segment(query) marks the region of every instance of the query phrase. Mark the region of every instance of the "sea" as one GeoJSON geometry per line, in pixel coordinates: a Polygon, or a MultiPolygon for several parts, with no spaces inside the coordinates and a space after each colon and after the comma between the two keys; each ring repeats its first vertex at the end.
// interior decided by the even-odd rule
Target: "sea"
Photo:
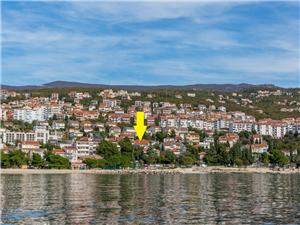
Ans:
{"type": "Polygon", "coordinates": [[[163,224],[269,224],[300,224],[300,174],[258,174],[238,173],[184,174],[80,174],[2,174],[0,187],[1,197],[0,218],[1,224],[44,224],[163,224]]]}

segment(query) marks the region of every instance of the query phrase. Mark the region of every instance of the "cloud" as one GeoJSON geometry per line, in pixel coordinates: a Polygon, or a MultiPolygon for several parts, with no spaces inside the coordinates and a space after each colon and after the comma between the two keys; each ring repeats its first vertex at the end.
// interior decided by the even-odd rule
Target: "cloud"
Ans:
{"type": "Polygon", "coordinates": [[[195,2],[185,3],[133,2],[129,3],[89,2],[62,2],[34,3],[18,4],[17,8],[6,2],[3,9],[3,81],[12,84],[23,84],[42,83],[60,79],[102,83],[140,83],[155,84],[208,83],[223,82],[227,83],[248,82],[255,83],[259,82],[285,85],[299,81],[299,30],[297,26],[299,18],[290,17],[286,12],[278,11],[276,6],[265,7],[260,3],[236,3],[232,2],[218,3],[195,2]],[[268,18],[254,18],[244,13],[256,9],[269,10],[268,18]]]}

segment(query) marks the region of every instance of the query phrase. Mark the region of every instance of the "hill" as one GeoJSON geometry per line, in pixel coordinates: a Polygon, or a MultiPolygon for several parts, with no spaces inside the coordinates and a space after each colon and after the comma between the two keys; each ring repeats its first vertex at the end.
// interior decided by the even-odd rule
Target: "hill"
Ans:
{"type": "Polygon", "coordinates": [[[48,83],[41,85],[29,85],[21,86],[1,85],[1,89],[6,90],[16,90],[14,91],[23,90],[28,90],[46,88],[68,88],[72,87],[93,88],[106,88],[119,89],[123,89],[131,91],[143,91],[143,90],[147,91],[163,89],[167,89],[190,90],[207,90],[227,92],[231,92],[240,91],[248,89],[267,88],[282,88],[271,84],[267,84],[255,85],[246,83],[236,84],[202,84],[180,85],[159,85],[155,86],[131,85],[114,85],[98,84],[82,83],[78,82],[60,81],[56,81],[48,83]]]}

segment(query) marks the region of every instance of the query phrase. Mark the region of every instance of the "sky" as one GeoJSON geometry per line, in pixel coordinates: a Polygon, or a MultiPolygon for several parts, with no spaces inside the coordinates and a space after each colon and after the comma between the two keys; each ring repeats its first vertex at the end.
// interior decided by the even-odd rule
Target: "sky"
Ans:
{"type": "Polygon", "coordinates": [[[202,83],[230,83],[273,84],[285,87],[300,87],[300,58],[299,53],[300,1],[272,2],[245,1],[231,2],[200,1],[182,2],[156,1],[134,2],[74,1],[70,2],[40,1],[29,2],[15,1],[3,1],[1,7],[2,49],[1,83],[12,85],[42,84],[58,80],[108,84],[157,85],[180,85],[202,83]]]}

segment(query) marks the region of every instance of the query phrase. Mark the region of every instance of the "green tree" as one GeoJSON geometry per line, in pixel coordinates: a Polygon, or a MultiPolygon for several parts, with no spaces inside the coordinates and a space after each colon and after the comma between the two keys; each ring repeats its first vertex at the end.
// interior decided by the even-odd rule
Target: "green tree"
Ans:
{"type": "Polygon", "coordinates": [[[10,166],[13,167],[19,167],[19,168],[24,165],[28,165],[28,159],[27,154],[19,150],[16,150],[9,152],[9,156],[10,166]]]}
{"type": "Polygon", "coordinates": [[[243,149],[242,152],[241,160],[242,160],[243,165],[247,166],[252,164],[254,161],[253,157],[252,156],[251,150],[247,149],[243,149]]]}
{"type": "Polygon", "coordinates": [[[180,164],[185,166],[187,167],[191,167],[194,163],[194,159],[190,156],[184,155],[180,157],[179,162],[180,164]]]}
{"type": "Polygon", "coordinates": [[[164,164],[174,164],[176,160],[176,158],[175,154],[171,151],[167,150],[168,151],[162,151],[160,155],[160,162],[164,164]]]}
{"type": "Polygon", "coordinates": [[[269,155],[268,153],[263,153],[261,156],[261,161],[265,166],[269,165],[270,162],[269,155]]]}
{"type": "Polygon", "coordinates": [[[172,129],[170,135],[171,138],[175,138],[176,137],[176,133],[175,130],[172,129]]]}
{"type": "Polygon", "coordinates": [[[43,168],[45,165],[45,161],[41,156],[41,155],[36,153],[32,153],[32,163],[31,161],[32,166],[39,168],[43,168]]]}
{"type": "Polygon", "coordinates": [[[300,146],[297,150],[297,155],[295,161],[297,168],[299,168],[300,166],[300,146]]]}
{"type": "Polygon", "coordinates": [[[273,151],[272,149],[270,160],[271,163],[279,166],[282,167],[288,163],[289,161],[287,157],[286,157],[282,151],[275,149],[273,151]]]}
{"type": "Polygon", "coordinates": [[[118,154],[120,155],[114,155],[108,158],[107,160],[107,164],[106,168],[113,169],[125,168],[131,166],[132,164],[132,163],[129,157],[127,156],[122,155],[118,154]]]}
{"type": "Polygon", "coordinates": [[[151,149],[148,150],[147,153],[143,154],[143,157],[142,158],[146,165],[147,164],[153,164],[157,163],[158,159],[158,155],[156,150],[151,148],[151,149]]]}
{"type": "Polygon", "coordinates": [[[200,149],[195,147],[192,147],[194,146],[188,144],[187,146],[186,144],[187,151],[194,160],[197,161],[199,156],[200,149]]]}
{"type": "Polygon", "coordinates": [[[86,159],[82,162],[86,164],[88,164],[86,165],[90,168],[105,168],[107,164],[107,161],[104,159],[86,159]]]}
{"type": "Polygon", "coordinates": [[[10,166],[10,164],[9,155],[4,153],[5,152],[0,151],[0,156],[1,168],[9,168],[10,166]]]}
{"type": "Polygon", "coordinates": [[[239,167],[243,165],[243,161],[239,158],[235,158],[234,160],[234,164],[239,167]]]}
{"type": "Polygon", "coordinates": [[[113,143],[104,140],[100,142],[96,150],[97,150],[97,154],[101,155],[105,159],[107,159],[111,157],[111,156],[120,155],[120,153],[116,145],[113,143]]]}
{"type": "Polygon", "coordinates": [[[119,144],[121,148],[121,154],[131,158],[132,160],[134,156],[134,148],[129,138],[125,137],[127,138],[125,138],[119,142],[119,144]]]}
{"type": "Polygon", "coordinates": [[[46,163],[45,167],[50,169],[54,168],[55,169],[69,169],[71,168],[71,164],[69,160],[68,159],[63,157],[59,155],[53,154],[53,153],[49,151],[47,152],[46,152],[44,156],[46,163]]]}
{"type": "Polygon", "coordinates": [[[166,136],[163,132],[157,132],[156,134],[156,138],[159,142],[163,142],[163,141],[166,136]]]}
{"type": "Polygon", "coordinates": [[[208,151],[207,153],[209,153],[204,157],[204,161],[210,166],[213,166],[220,165],[220,156],[217,152],[217,149],[212,145],[208,151]]]}

